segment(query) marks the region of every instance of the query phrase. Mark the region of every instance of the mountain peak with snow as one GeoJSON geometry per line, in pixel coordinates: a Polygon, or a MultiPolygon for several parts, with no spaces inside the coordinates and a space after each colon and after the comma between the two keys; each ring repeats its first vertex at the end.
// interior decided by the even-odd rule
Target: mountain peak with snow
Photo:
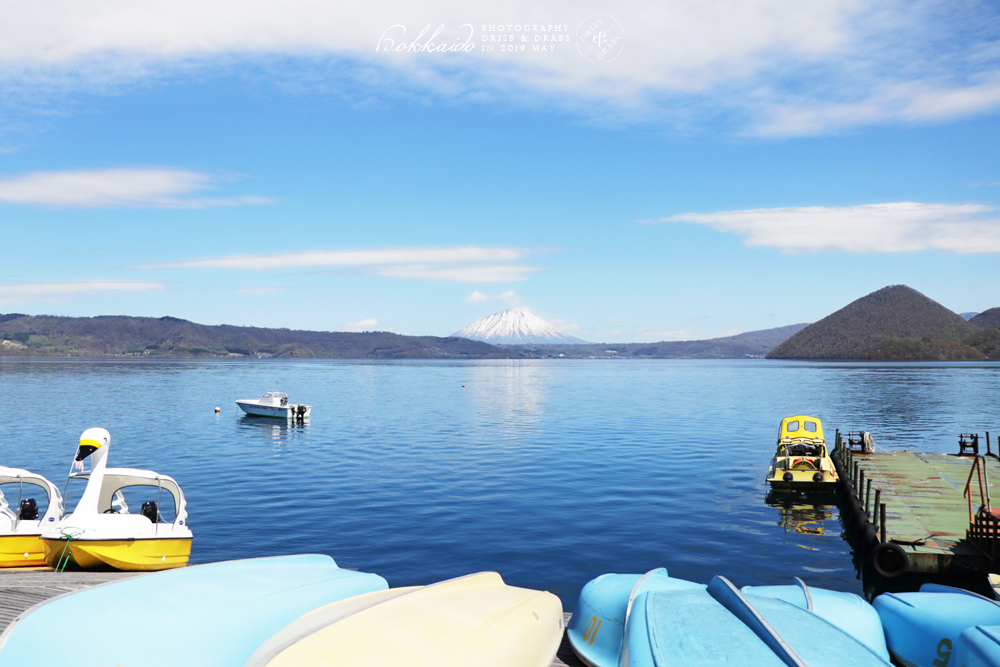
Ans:
{"type": "Polygon", "coordinates": [[[452,335],[493,344],[585,344],[586,341],[567,335],[541,318],[533,314],[525,308],[515,308],[501,311],[475,321],[452,335]]]}

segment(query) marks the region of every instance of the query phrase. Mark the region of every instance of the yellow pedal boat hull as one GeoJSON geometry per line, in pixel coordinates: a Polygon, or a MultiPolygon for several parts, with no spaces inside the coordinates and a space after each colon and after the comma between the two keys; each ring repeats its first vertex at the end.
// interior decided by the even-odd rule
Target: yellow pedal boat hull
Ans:
{"type": "Polygon", "coordinates": [[[256,667],[299,667],[336,665],[340,667],[405,664],[414,667],[465,667],[474,664],[480,667],[549,667],[561,641],[564,627],[562,606],[558,598],[550,593],[507,586],[497,573],[485,572],[426,586],[392,589],[361,595],[322,607],[299,618],[265,643],[246,664],[256,667]]]}
{"type": "Polygon", "coordinates": [[[152,571],[183,567],[189,562],[192,538],[166,538],[161,539],[89,540],[71,540],[68,547],[65,539],[45,539],[45,562],[52,567],[58,567],[60,558],[67,557],[69,563],[85,569],[109,566],[120,570],[135,571],[152,571]]]}
{"type": "Polygon", "coordinates": [[[45,546],[39,535],[6,535],[0,537],[0,568],[10,567],[41,566],[46,565],[45,552],[45,546]]]}

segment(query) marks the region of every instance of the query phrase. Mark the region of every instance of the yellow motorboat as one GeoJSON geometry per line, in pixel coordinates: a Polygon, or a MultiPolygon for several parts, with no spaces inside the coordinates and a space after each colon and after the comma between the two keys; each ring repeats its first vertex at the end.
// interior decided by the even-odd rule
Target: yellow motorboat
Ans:
{"type": "Polygon", "coordinates": [[[45,561],[56,569],[71,563],[81,568],[110,567],[123,570],[161,570],[187,565],[193,536],[187,525],[186,503],[181,489],[173,478],[148,470],[106,467],[111,435],[104,429],[92,427],[83,433],[67,483],[83,479],[87,484],[82,496],[72,512],[45,529],[41,536],[45,550],[45,561]],[[126,497],[143,500],[140,513],[130,513],[126,497]],[[87,471],[84,464],[89,460],[91,468],[87,471]],[[164,513],[173,516],[165,520],[164,513]]]}
{"type": "Polygon", "coordinates": [[[797,415],[782,419],[780,427],[776,452],[771,462],[767,480],[774,491],[794,491],[814,493],[834,493],[838,480],[838,476],[826,444],[821,419],[804,415],[797,415]]]}
{"type": "Polygon", "coordinates": [[[46,478],[23,469],[0,466],[0,501],[0,567],[44,566],[46,562],[44,556],[44,544],[40,537],[45,526],[53,525],[63,516],[63,499],[57,488],[46,478]],[[45,498],[41,506],[36,498],[45,498]],[[13,507],[9,506],[12,499],[15,503],[13,507]]]}

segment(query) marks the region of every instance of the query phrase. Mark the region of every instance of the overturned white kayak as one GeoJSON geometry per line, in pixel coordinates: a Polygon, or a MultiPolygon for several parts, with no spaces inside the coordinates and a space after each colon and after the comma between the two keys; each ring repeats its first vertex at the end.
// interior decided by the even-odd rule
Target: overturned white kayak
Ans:
{"type": "Polygon", "coordinates": [[[506,585],[498,573],[484,572],[425,586],[389,589],[347,599],[313,610],[288,625],[265,642],[246,663],[246,667],[366,667],[380,665],[408,665],[412,667],[512,667],[549,667],[560,643],[564,628],[562,607],[558,598],[550,593],[506,585]]]}
{"type": "Polygon", "coordinates": [[[247,415],[288,419],[308,419],[311,413],[311,405],[289,403],[287,393],[275,391],[268,391],[259,399],[237,399],[236,403],[247,415]]]}

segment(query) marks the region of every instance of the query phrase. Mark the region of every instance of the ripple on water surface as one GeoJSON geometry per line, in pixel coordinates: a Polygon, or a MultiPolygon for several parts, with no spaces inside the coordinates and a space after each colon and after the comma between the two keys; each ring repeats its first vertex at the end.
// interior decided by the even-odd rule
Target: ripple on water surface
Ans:
{"type": "Polygon", "coordinates": [[[426,583],[479,570],[499,570],[509,583],[553,590],[571,607],[582,584],[603,572],[643,572],[662,565],[678,576],[702,582],[721,572],[738,584],[786,583],[798,575],[815,585],[861,592],[835,507],[766,500],[765,474],[780,417],[801,412],[822,417],[832,440],[833,428],[871,430],[881,448],[953,452],[958,431],[988,431],[998,410],[997,369],[984,364],[814,364],[753,361],[589,361],[470,362],[5,360],[0,360],[0,382],[6,395],[29,409],[0,423],[5,448],[3,464],[29,468],[62,484],[82,430],[99,425],[112,431],[111,465],[150,468],[175,477],[185,491],[194,536],[193,562],[298,552],[329,553],[342,565],[377,572],[396,585],[426,583]],[[233,399],[256,397],[277,385],[293,400],[314,405],[311,421],[302,425],[242,416],[233,399]]]}

